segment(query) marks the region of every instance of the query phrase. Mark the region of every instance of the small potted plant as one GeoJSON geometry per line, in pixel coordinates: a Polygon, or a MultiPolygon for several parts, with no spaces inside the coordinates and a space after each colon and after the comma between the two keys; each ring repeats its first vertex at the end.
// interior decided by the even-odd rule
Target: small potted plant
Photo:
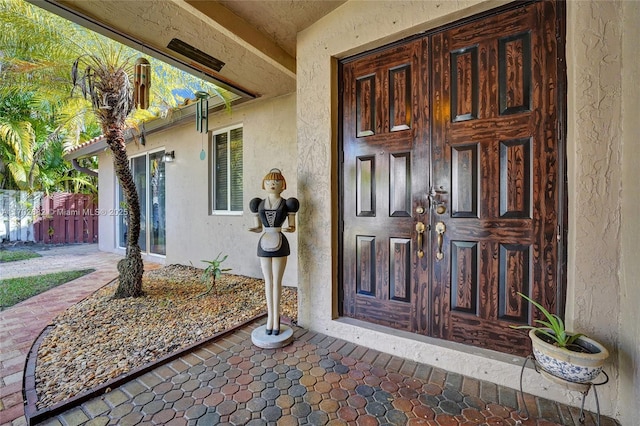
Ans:
{"type": "Polygon", "coordinates": [[[529,329],[529,336],[532,342],[534,356],[537,363],[545,372],[561,379],[575,383],[585,383],[592,382],[601,372],[605,361],[609,354],[607,349],[599,343],[579,333],[566,332],[563,320],[557,315],[551,313],[541,305],[522,293],[517,293],[541,311],[546,320],[534,320],[540,326],[523,325],[519,326],[511,325],[510,327],[516,329],[529,329]]]}

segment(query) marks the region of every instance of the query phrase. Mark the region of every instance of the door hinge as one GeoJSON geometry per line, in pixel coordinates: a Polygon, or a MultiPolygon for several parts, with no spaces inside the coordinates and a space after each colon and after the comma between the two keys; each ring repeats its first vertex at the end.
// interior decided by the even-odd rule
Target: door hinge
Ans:
{"type": "Polygon", "coordinates": [[[561,236],[561,227],[558,223],[557,228],[557,241],[560,242],[562,237],[561,236]]]}

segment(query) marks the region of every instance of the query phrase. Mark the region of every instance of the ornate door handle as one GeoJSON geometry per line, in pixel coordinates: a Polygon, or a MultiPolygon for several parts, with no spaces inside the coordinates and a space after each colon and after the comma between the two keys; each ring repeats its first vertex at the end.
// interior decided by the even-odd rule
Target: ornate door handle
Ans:
{"type": "Polygon", "coordinates": [[[417,243],[418,249],[417,254],[420,259],[424,256],[423,245],[423,235],[426,228],[425,224],[421,222],[417,222],[415,227],[417,234],[417,243]]]}
{"type": "Polygon", "coordinates": [[[438,261],[443,259],[444,255],[442,251],[443,243],[443,235],[446,229],[445,223],[441,222],[437,222],[435,228],[435,230],[437,234],[437,242],[438,248],[437,246],[436,260],[439,260],[438,261]]]}

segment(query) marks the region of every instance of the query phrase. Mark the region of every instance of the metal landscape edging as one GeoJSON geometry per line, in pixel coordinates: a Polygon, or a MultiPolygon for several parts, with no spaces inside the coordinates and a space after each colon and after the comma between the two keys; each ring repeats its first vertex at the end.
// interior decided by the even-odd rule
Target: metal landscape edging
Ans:
{"type": "Polygon", "coordinates": [[[34,425],[79,405],[88,400],[106,393],[122,385],[143,375],[161,365],[179,358],[185,354],[214,341],[241,328],[266,316],[266,313],[261,313],[230,328],[215,334],[201,341],[197,342],[142,366],[133,369],[118,377],[49,407],[39,410],[36,406],[38,399],[35,384],[35,372],[37,361],[37,353],[42,342],[54,325],[45,327],[33,344],[26,358],[23,380],[23,393],[25,417],[29,426],[34,425]]]}

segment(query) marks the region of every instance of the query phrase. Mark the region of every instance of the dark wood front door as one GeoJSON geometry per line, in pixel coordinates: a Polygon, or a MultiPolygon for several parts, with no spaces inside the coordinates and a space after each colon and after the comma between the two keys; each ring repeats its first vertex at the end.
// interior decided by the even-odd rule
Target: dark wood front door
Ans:
{"type": "Polygon", "coordinates": [[[563,289],[560,265],[562,194],[561,164],[565,161],[559,145],[558,77],[559,15],[555,1],[544,1],[513,8],[342,62],[342,265],[342,314],[400,329],[512,353],[525,354],[530,346],[524,333],[510,329],[509,324],[531,322],[531,312],[516,292],[528,294],[556,313],[562,309],[563,289]]]}
{"type": "Polygon", "coordinates": [[[418,271],[414,252],[416,247],[414,205],[428,183],[428,159],[424,137],[421,133],[422,125],[429,118],[419,107],[420,88],[424,85],[417,81],[429,75],[421,69],[424,65],[422,53],[427,50],[426,39],[397,46],[352,62],[343,68],[344,76],[344,196],[343,200],[344,222],[343,242],[344,246],[344,311],[347,315],[406,330],[414,330],[419,308],[417,302],[422,289],[415,281],[422,276],[422,286],[428,281],[427,270],[418,271]]]}

